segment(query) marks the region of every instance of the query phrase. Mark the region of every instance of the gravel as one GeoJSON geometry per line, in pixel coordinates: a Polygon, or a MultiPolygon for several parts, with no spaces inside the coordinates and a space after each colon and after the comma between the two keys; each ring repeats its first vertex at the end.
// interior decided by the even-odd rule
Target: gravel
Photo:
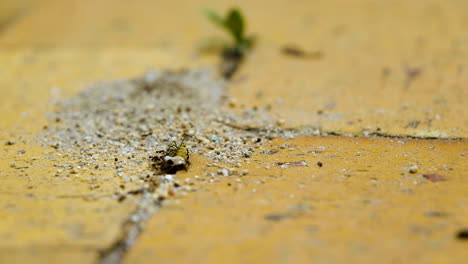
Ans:
{"type": "MultiPolygon", "coordinates": [[[[89,87],[73,97],[55,102],[57,110],[50,114],[50,122],[38,136],[43,145],[52,147],[63,153],[68,153],[77,158],[82,166],[95,169],[113,165],[106,162],[115,164],[115,177],[121,177],[124,183],[136,178],[145,179],[151,172],[150,166],[143,166],[154,152],[165,150],[171,142],[184,142],[191,153],[198,153],[210,159],[213,164],[224,164],[219,168],[228,168],[219,174],[230,175],[229,169],[240,166],[247,161],[255,150],[252,146],[267,144],[272,138],[297,136],[299,132],[285,129],[279,126],[283,124],[260,109],[246,109],[238,115],[229,110],[229,102],[234,101],[226,96],[226,83],[222,80],[215,79],[210,71],[205,69],[175,71],[151,71],[138,78],[99,83],[89,87]]],[[[313,134],[315,131],[302,131],[301,133],[313,134]]],[[[76,168],[71,168],[70,173],[77,173],[76,168]]]]}

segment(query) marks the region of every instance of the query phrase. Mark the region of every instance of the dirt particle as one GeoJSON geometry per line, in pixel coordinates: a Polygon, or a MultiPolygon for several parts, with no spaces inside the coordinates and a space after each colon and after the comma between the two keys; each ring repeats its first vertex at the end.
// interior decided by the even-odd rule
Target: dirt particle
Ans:
{"type": "Polygon", "coordinates": [[[414,80],[422,74],[422,68],[416,67],[414,67],[406,65],[404,68],[405,77],[406,77],[404,84],[404,88],[407,89],[410,87],[414,80]]]}
{"type": "Polygon", "coordinates": [[[265,149],[264,150],[263,149],[261,153],[263,154],[270,155],[271,155],[275,154],[279,152],[277,149],[265,149]]]}
{"type": "Polygon", "coordinates": [[[435,174],[423,174],[422,176],[423,178],[432,182],[446,181],[447,179],[443,176],[435,174]]]}
{"type": "Polygon", "coordinates": [[[295,167],[303,167],[308,166],[308,163],[305,161],[299,161],[295,162],[276,162],[275,164],[281,167],[282,168],[286,168],[290,166],[295,167]]]}
{"type": "Polygon", "coordinates": [[[89,187],[90,190],[98,189],[100,186],[99,184],[91,184],[89,187]]]}
{"type": "Polygon", "coordinates": [[[229,174],[230,174],[228,170],[224,169],[220,169],[222,170],[218,170],[217,173],[219,175],[225,176],[229,176],[229,174]]]}
{"type": "Polygon", "coordinates": [[[461,229],[463,230],[459,230],[456,234],[456,238],[460,240],[468,241],[468,229],[461,229]]]}
{"type": "Polygon", "coordinates": [[[237,105],[237,100],[233,98],[231,98],[230,100],[229,98],[228,105],[230,108],[235,108],[237,105]]]}
{"type": "Polygon", "coordinates": [[[318,161],[317,164],[317,166],[321,168],[322,166],[323,168],[323,163],[320,161],[318,161]]]}
{"type": "Polygon", "coordinates": [[[449,216],[449,214],[445,212],[437,211],[429,211],[423,214],[428,217],[445,217],[449,216]]]}
{"type": "Polygon", "coordinates": [[[265,220],[277,222],[283,220],[290,218],[293,218],[293,216],[289,214],[283,214],[280,213],[276,214],[268,214],[264,216],[264,218],[265,220]]]}
{"type": "Polygon", "coordinates": [[[410,120],[406,126],[404,127],[407,128],[417,128],[421,122],[418,120],[410,120]]]}
{"type": "Polygon", "coordinates": [[[295,44],[288,44],[284,46],[283,46],[281,50],[281,53],[287,56],[289,56],[299,58],[316,59],[320,59],[323,57],[323,53],[321,51],[317,51],[311,52],[306,51],[295,44]]]}
{"type": "Polygon", "coordinates": [[[282,127],[286,124],[286,121],[283,119],[279,119],[276,121],[276,125],[282,127]]]}
{"type": "Polygon", "coordinates": [[[418,169],[419,169],[417,165],[411,165],[407,166],[404,166],[403,169],[407,171],[412,174],[413,174],[417,173],[418,169]]]}
{"type": "Polygon", "coordinates": [[[411,189],[402,189],[401,191],[402,193],[410,195],[414,193],[415,192],[411,189]]]}

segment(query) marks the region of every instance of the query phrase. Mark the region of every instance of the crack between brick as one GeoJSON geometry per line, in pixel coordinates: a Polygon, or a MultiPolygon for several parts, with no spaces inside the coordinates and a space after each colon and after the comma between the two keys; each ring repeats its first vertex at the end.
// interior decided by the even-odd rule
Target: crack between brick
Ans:
{"type": "MultiPolygon", "coordinates": [[[[153,186],[129,191],[125,195],[139,196],[137,208],[126,218],[121,227],[121,231],[119,236],[113,244],[106,248],[99,250],[99,257],[96,264],[119,264],[123,262],[128,251],[134,246],[146,223],[161,206],[164,199],[159,199],[163,196],[154,196],[157,186],[153,186]]],[[[352,137],[377,137],[401,139],[414,139],[437,140],[464,140],[467,138],[452,138],[430,137],[424,137],[395,135],[378,132],[371,132],[364,135],[358,135],[347,133],[337,132],[331,131],[323,132],[316,128],[310,127],[302,128],[284,128],[274,132],[280,133],[289,132],[295,134],[295,136],[329,136],[352,137]]],[[[220,122],[227,126],[263,136],[268,135],[272,130],[266,127],[255,127],[232,124],[225,122],[220,122]]],[[[67,196],[61,196],[56,198],[88,198],[81,195],[69,195],[67,196]]],[[[278,138],[276,135],[271,138],[278,138]]],[[[126,197],[124,194],[122,197],[126,197]]]]}
{"type": "MultiPolygon", "coordinates": [[[[126,218],[121,227],[121,231],[119,236],[113,244],[106,248],[99,250],[99,258],[96,264],[118,264],[122,263],[128,251],[134,245],[142,231],[146,223],[152,216],[155,212],[159,210],[166,196],[158,194],[158,190],[161,190],[161,186],[153,185],[149,187],[145,187],[128,192],[127,195],[141,195],[137,201],[137,208],[126,218]]],[[[168,181],[166,187],[174,182],[168,181]]]]}
{"type": "MultiPolygon", "coordinates": [[[[151,216],[154,212],[146,206],[148,203],[154,202],[148,190],[144,190],[138,202],[138,207],[130,214],[122,225],[120,236],[110,247],[100,250],[97,264],[118,264],[122,262],[128,250],[133,246],[141,232],[145,223],[151,216]]],[[[157,202],[149,208],[157,210],[162,203],[157,202]]]]}
{"type": "MultiPolygon", "coordinates": [[[[328,131],[322,130],[317,127],[307,126],[300,128],[282,128],[275,132],[279,133],[283,133],[288,132],[294,134],[294,136],[329,136],[352,137],[358,138],[367,137],[379,137],[383,138],[406,139],[413,139],[436,140],[464,140],[468,138],[463,137],[426,137],[422,136],[402,135],[393,134],[381,132],[369,132],[364,134],[364,132],[354,133],[349,133],[334,131],[328,131]]],[[[245,125],[232,124],[227,122],[216,121],[224,125],[232,128],[259,135],[264,136],[273,130],[266,127],[257,127],[245,125]]]]}
{"type": "Polygon", "coordinates": [[[398,135],[380,132],[370,132],[365,134],[365,135],[349,133],[337,132],[332,131],[328,131],[326,132],[322,132],[321,131],[320,136],[331,136],[352,137],[358,138],[369,137],[391,138],[396,139],[410,139],[431,140],[454,140],[452,141],[460,140],[464,140],[468,138],[460,137],[426,137],[422,136],[402,135],[398,135]]]}

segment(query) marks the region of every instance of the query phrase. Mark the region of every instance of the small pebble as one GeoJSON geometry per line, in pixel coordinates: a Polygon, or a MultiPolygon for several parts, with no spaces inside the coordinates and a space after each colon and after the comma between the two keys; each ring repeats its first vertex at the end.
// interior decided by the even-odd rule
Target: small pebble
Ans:
{"type": "Polygon", "coordinates": [[[277,119],[276,125],[280,126],[281,127],[285,125],[286,121],[283,119],[279,119],[278,121],[277,119]]]}
{"type": "Polygon", "coordinates": [[[174,179],[173,175],[167,174],[168,175],[164,175],[164,178],[167,180],[173,180],[174,179]]]}
{"type": "Polygon", "coordinates": [[[130,221],[134,222],[138,222],[140,219],[141,218],[137,215],[135,214],[130,217],[130,221]]]}
{"type": "Polygon", "coordinates": [[[96,189],[100,187],[98,184],[93,184],[89,186],[90,191],[91,190],[96,189]]]}
{"type": "Polygon", "coordinates": [[[220,169],[222,170],[218,170],[217,173],[218,175],[229,176],[229,171],[225,169],[220,169]]]}
{"type": "Polygon", "coordinates": [[[237,100],[233,98],[231,98],[228,102],[228,106],[231,108],[235,108],[237,105],[237,100]]]}
{"type": "Polygon", "coordinates": [[[418,169],[418,166],[416,165],[412,165],[408,167],[408,169],[409,173],[413,174],[417,173],[418,169]]]}

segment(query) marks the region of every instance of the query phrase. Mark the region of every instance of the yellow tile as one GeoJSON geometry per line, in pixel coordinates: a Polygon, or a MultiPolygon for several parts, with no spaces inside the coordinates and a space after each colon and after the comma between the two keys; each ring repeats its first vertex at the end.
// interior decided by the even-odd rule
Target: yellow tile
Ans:
{"type": "Polygon", "coordinates": [[[466,197],[468,164],[466,160],[468,145],[466,141],[440,141],[368,138],[310,137],[287,140],[276,140],[266,149],[278,151],[274,154],[259,154],[263,151],[259,148],[247,168],[250,172],[245,176],[215,176],[212,183],[207,176],[202,176],[206,181],[195,180],[193,174],[202,175],[207,172],[216,172],[217,168],[193,167],[189,175],[179,176],[180,181],[187,177],[195,182],[196,192],[169,202],[148,223],[138,242],[128,254],[125,263],[142,263],[156,260],[160,263],[381,263],[457,263],[466,258],[465,242],[456,240],[456,232],[466,227],[468,197],[466,197]],[[438,174],[446,181],[432,182],[421,175],[438,174]],[[301,167],[291,165],[281,167],[278,162],[293,162],[301,167]],[[406,166],[416,165],[418,169],[413,173],[408,172],[406,166]],[[286,149],[278,148],[287,143],[286,149]]]}

